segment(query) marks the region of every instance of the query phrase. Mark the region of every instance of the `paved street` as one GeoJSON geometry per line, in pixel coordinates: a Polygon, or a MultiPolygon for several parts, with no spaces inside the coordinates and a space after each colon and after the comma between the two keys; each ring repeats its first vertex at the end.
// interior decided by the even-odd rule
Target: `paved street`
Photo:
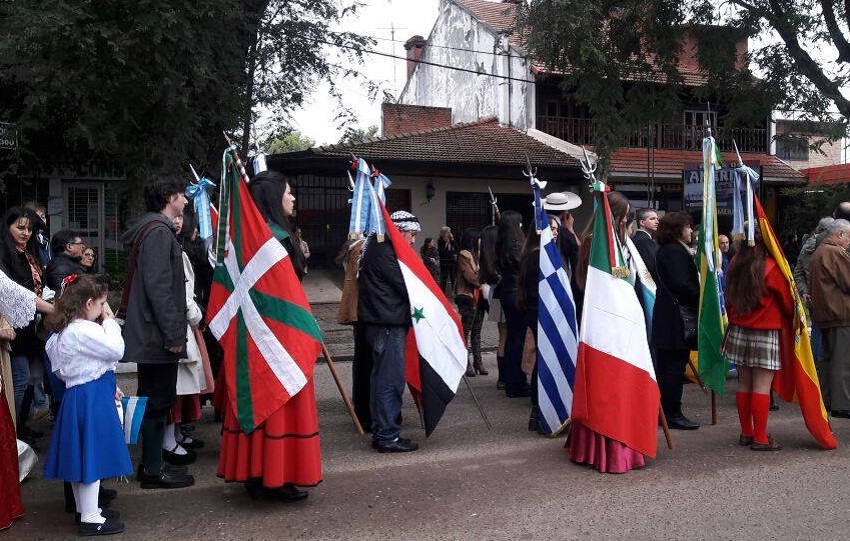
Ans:
{"type": "MultiPolygon", "coordinates": [[[[526,431],[527,401],[508,399],[495,389],[494,375],[470,380],[493,423],[493,431],[486,430],[464,386],[431,439],[425,441],[409,399],[405,406],[405,434],[422,443],[419,452],[401,455],[380,455],[370,450],[368,438],[357,437],[325,365],[317,365],[316,381],[323,445],[324,481],[303,504],[283,504],[250,500],[239,485],[227,485],[216,478],[217,432],[208,407],[197,431],[207,443],[193,469],[198,483],[192,488],[174,491],[141,491],[135,483],[120,484],[117,504],[129,529],[120,539],[561,539],[846,539],[850,526],[849,446],[827,453],[816,448],[795,408],[785,404],[771,419],[771,430],[786,447],[780,453],[757,453],[738,446],[733,392],[721,401],[719,425],[689,433],[675,432],[675,451],[661,450],[645,469],[620,476],[606,475],[569,463],[562,448],[564,439],[551,440],[526,431]]],[[[27,515],[4,534],[8,539],[73,539],[72,517],[62,512],[62,484],[40,479],[40,465],[23,487],[27,515]]],[[[693,384],[686,388],[686,409],[697,421],[709,421],[709,400],[693,384]]],[[[836,427],[841,444],[850,439],[850,426],[840,421],[836,427]]],[[[348,381],[350,363],[340,363],[339,370],[348,381]]],[[[132,376],[122,375],[122,385],[130,391],[132,376]]]]}

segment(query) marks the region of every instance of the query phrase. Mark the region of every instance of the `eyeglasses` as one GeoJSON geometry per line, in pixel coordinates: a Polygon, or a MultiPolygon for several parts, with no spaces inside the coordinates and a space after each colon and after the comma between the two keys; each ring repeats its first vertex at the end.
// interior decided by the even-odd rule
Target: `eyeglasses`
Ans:
{"type": "Polygon", "coordinates": [[[68,245],[81,245],[85,243],[83,241],[79,241],[77,242],[69,242],[68,245]]]}

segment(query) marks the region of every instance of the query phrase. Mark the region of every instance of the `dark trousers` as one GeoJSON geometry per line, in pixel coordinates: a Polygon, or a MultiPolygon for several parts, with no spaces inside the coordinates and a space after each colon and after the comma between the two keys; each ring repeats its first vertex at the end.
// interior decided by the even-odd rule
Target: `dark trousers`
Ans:
{"type": "Polygon", "coordinates": [[[688,349],[682,350],[656,349],[656,355],[657,371],[656,375],[661,397],[661,403],[665,415],[670,416],[681,414],[683,387],[683,381],[685,370],[690,353],[688,349]]]}
{"type": "Polygon", "coordinates": [[[517,309],[514,296],[500,301],[505,315],[507,329],[504,364],[505,371],[504,375],[505,391],[507,395],[521,395],[527,393],[528,389],[525,375],[522,371],[521,366],[527,326],[523,313],[517,309]]]}
{"type": "Polygon", "coordinates": [[[367,325],[365,333],[366,339],[373,351],[373,366],[371,374],[371,398],[372,432],[373,441],[380,444],[386,444],[394,441],[400,436],[402,399],[405,383],[405,347],[408,331],[408,327],[390,326],[379,326],[367,325]]]}
{"type": "Polygon", "coordinates": [[[440,267],[440,288],[444,293],[446,290],[446,284],[451,282],[453,290],[457,278],[456,277],[457,268],[455,262],[445,263],[441,262],[440,267]]]}
{"type": "MultiPolygon", "coordinates": [[[[531,330],[533,334],[535,348],[537,347],[538,339],[538,310],[526,310],[524,313],[526,324],[526,328],[531,330]]],[[[536,359],[532,370],[530,386],[531,385],[530,394],[532,406],[536,408],[539,405],[538,400],[538,372],[537,359],[536,359]]]]}
{"type": "Polygon", "coordinates": [[[142,445],[142,462],[146,473],[153,475],[158,474],[163,466],[162,447],[167,414],[176,402],[177,362],[172,363],[154,364],[138,363],[138,396],[144,396],[148,399],[141,427],[142,445]]]}
{"type": "Polygon", "coordinates": [[[370,383],[373,365],[372,350],[365,337],[366,325],[355,323],[353,327],[354,341],[354,359],[352,365],[352,400],[356,415],[364,430],[371,431],[372,420],[371,413],[370,383]]]}
{"type": "Polygon", "coordinates": [[[834,411],[850,411],[850,327],[821,328],[823,348],[822,372],[824,376],[821,386],[822,392],[827,409],[834,411]]]}

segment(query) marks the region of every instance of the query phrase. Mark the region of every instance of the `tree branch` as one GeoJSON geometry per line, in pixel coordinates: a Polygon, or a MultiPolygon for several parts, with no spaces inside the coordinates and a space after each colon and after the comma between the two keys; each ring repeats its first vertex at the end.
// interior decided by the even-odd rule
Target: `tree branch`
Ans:
{"type": "Polygon", "coordinates": [[[791,28],[777,0],[769,0],[770,10],[758,8],[743,0],[730,0],[731,3],[739,6],[767,20],[770,25],[776,30],[785,44],[788,53],[800,72],[826,97],[831,100],[845,118],[850,119],[850,101],[841,94],[839,84],[826,76],[822,69],[802,47],[793,28],[791,28]]]}
{"type": "Polygon", "coordinates": [[[846,62],[850,61],[850,45],[842,33],[838,25],[835,14],[834,7],[831,0],[820,0],[827,28],[834,44],[837,49],[839,54],[837,60],[839,62],[846,62]]]}

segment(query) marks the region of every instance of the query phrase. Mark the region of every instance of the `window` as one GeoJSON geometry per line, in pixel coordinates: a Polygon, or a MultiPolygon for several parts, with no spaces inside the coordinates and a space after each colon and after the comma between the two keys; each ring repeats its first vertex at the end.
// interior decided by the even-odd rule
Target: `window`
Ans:
{"type": "Polygon", "coordinates": [[[809,161],[809,143],[807,139],[801,136],[788,135],[786,136],[781,136],[776,139],[776,156],[781,159],[788,161],[809,161]]]}

